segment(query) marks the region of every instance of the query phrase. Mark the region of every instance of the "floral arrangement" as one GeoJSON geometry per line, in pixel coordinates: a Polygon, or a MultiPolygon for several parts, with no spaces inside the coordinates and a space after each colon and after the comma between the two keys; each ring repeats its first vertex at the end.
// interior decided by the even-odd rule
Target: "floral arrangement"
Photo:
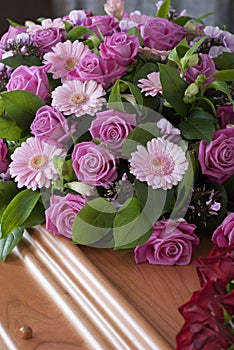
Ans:
{"type": "Polygon", "coordinates": [[[126,14],[122,0],[108,0],[104,7],[105,13],[98,15],[82,10],[74,10],[62,18],[39,18],[36,23],[28,21],[22,26],[10,20],[9,29],[0,39],[1,64],[0,69],[0,214],[1,224],[0,259],[4,260],[21,238],[25,228],[46,222],[46,228],[56,235],[63,235],[78,244],[119,249],[133,249],[136,263],[147,261],[152,264],[183,265],[190,263],[193,252],[203,234],[209,234],[213,242],[220,246],[232,244],[234,240],[232,224],[234,218],[227,213],[233,209],[234,153],[233,69],[234,57],[234,35],[224,29],[204,25],[202,19],[191,18],[185,11],[179,14],[170,6],[170,0],[157,2],[155,17],[143,15],[138,11],[126,14]]]}

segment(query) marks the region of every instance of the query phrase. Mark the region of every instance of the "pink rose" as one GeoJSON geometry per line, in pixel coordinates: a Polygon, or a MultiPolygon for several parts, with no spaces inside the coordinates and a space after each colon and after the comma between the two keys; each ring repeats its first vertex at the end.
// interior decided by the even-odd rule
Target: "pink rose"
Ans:
{"type": "Polygon", "coordinates": [[[15,69],[12,74],[8,83],[6,86],[8,91],[17,90],[25,90],[37,95],[45,102],[48,100],[50,90],[48,78],[46,72],[45,66],[39,66],[41,67],[33,66],[30,67],[22,65],[15,69]]]}
{"type": "Polygon", "coordinates": [[[185,38],[186,34],[186,30],[180,26],[176,24],[171,22],[168,19],[156,17],[158,18],[153,18],[148,20],[144,23],[139,25],[140,32],[144,42],[145,46],[159,50],[170,50],[174,48],[181,40],[185,38]]]}
{"type": "Polygon", "coordinates": [[[50,28],[38,30],[31,34],[31,39],[41,50],[44,54],[52,50],[50,49],[58,43],[63,41],[63,33],[59,28],[53,27],[51,28],[50,28]]]}
{"type": "Polygon", "coordinates": [[[231,214],[230,214],[224,219],[222,223],[214,232],[212,236],[212,240],[214,243],[215,244],[221,247],[224,247],[234,243],[234,213],[233,213],[231,214]]]}
{"type": "Polygon", "coordinates": [[[87,201],[85,198],[80,195],[67,194],[65,197],[55,195],[50,198],[50,207],[45,211],[46,219],[46,230],[53,231],[55,235],[62,235],[68,238],[72,239],[72,226],[75,218],[78,212],[86,205],[87,201]]]}
{"type": "Polygon", "coordinates": [[[208,78],[212,75],[217,72],[214,61],[213,59],[208,56],[210,55],[200,53],[199,56],[200,56],[200,60],[198,64],[198,65],[189,67],[185,74],[185,79],[186,77],[187,82],[192,83],[197,79],[198,75],[204,75],[207,79],[205,83],[206,84],[208,84],[214,80],[216,79],[212,78],[208,78]]]}
{"type": "Polygon", "coordinates": [[[27,29],[24,27],[15,27],[11,25],[10,25],[7,32],[1,37],[0,44],[1,44],[5,45],[9,39],[11,40],[15,40],[17,35],[23,33],[25,33],[27,29]]]}
{"type": "Polygon", "coordinates": [[[196,227],[195,225],[189,224],[184,220],[177,222],[170,220],[163,220],[156,222],[153,229],[153,233],[147,241],[141,245],[136,247],[134,251],[136,264],[147,261],[151,264],[172,265],[185,265],[189,263],[193,252],[194,246],[199,244],[199,238],[193,233],[196,227]]]}
{"type": "Polygon", "coordinates": [[[203,140],[200,142],[198,158],[201,166],[202,173],[208,176],[210,180],[218,183],[222,183],[226,181],[230,176],[234,174],[234,128],[228,128],[216,131],[215,132],[211,142],[209,143],[203,140]]]}
{"type": "Polygon", "coordinates": [[[9,162],[6,157],[7,157],[7,155],[8,149],[6,144],[4,143],[2,138],[0,138],[0,174],[6,172],[8,168],[9,162]]]}
{"type": "Polygon", "coordinates": [[[107,60],[112,59],[116,60],[117,63],[122,66],[126,66],[133,62],[137,54],[139,46],[139,40],[137,36],[130,36],[122,32],[120,33],[115,33],[111,36],[105,37],[104,42],[100,46],[100,53],[103,58],[107,60]]]}
{"type": "Polygon", "coordinates": [[[92,142],[82,142],[77,144],[74,148],[72,155],[72,165],[76,175],[78,179],[84,183],[89,185],[100,186],[107,188],[109,184],[113,182],[117,178],[116,165],[116,161],[112,153],[111,153],[104,147],[96,144],[92,142]]]}
{"type": "Polygon", "coordinates": [[[115,22],[114,17],[111,15],[105,15],[103,16],[98,16],[86,17],[82,22],[82,26],[84,26],[90,29],[100,38],[100,35],[99,30],[100,30],[103,36],[108,36],[114,34],[112,33],[118,30],[118,22],[115,22]]]}
{"type": "Polygon", "coordinates": [[[227,106],[222,106],[218,107],[216,113],[217,111],[217,115],[221,120],[221,124],[222,128],[225,128],[234,126],[234,116],[233,105],[225,105],[227,106]]]}
{"type": "Polygon", "coordinates": [[[72,70],[68,74],[68,79],[76,79],[85,81],[88,80],[93,80],[102,85],[104,89],[107,89],[114,84],[116,80],[117,80],[121,77],[128,71],[123,67],[117,64],[116,60],[105,60],[92,52],[81,59],[78,65],[72,70]]]}
{"type": "Polygon", "coordinates": [[[113,109],[100,112],[96,113],[96,118],[92,122],[89,130],[93,138],[99,138],[108,145],[110,149],[117,152],[121,152],[123,142],[128,135],[134,127],[136,127],[136,114],[127,114],[113,109]]]}
{"type": "Polygon", "coordinates": [[[30,128],[33,135],[39,139],[45,142],[55,145],[59,148],[68,140],[69,136],[69,129],[67,119],[59,111],[54,108],[50,106],[46,105],[41,107],[37,110],[36,115],[30,128]]]}

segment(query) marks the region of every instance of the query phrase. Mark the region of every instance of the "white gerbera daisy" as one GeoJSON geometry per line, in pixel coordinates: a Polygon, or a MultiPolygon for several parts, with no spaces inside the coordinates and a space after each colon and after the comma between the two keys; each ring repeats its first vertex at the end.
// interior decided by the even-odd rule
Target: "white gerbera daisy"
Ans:
{"type": "Polygon", "coordinates": [[[56,180],[58,178],[58,174],[53,164],[53,156],[61,156],[65,155],[64,150],[60,149],[55,146],[46,143],[34,137],[30,137],[17,148],[14,152],[11,157],[12,161],[9,166],[11,176],[15,177],[15,181],[18,182],[18,187],[20,188],[24,186],[33,190],[44,187],[49,188],[52,180],[56,180]]]}
{"type": "Polygon", "coordinates": [[[67,78],[67,73],[74,68],[85,55],[91,52],[89,48],[81,42],[77,40],[72,43],[72,42],[68,40],[63,43],[60,42],[52,48],[52,51],[45,54],[44,57],[44,63],[50,65],[48,72],[52,73],[54,79],[62,78],[61,79],[63,83],[67,78]]]}
{"type": "Polygon", "coordinates": [[[140,79],[138,85],[138,86],[141,90],[142,93],[145,93],[145,96],[149,96],[148,95],[153,97],[162,92],[162,86],[160,80],[160,73],[158,72],[153,72],[147,75],[147,79],[140,79]]]}
{"type": "Polygon", "coordinates": [[[155,138],[147,143],[147,147],[140,145],[137,146],[137,151],[132,153],[129,161],[131,166],[130,171],[139,180],[144,182],[145,181],[154,189],[161,188],[165,190],[170,189],[181,181],[188,167],[188,162],[186,158],[185,153],[178,145],[162,138],[155,138]]]}
{"type": "Polygon", "coordinates": [[[78,117],[84,114],[88,114],[93,115],[99,110],[106,101],[104,97],[103,97],[106,93],[101,85],[96,82],[92,80],[83,82],[79,80],[73,80],[65,83],[61,86],[57,87],[52,93],[52,105],[60,111],[65,115],[69,115],[74,114],[78,117]]]}

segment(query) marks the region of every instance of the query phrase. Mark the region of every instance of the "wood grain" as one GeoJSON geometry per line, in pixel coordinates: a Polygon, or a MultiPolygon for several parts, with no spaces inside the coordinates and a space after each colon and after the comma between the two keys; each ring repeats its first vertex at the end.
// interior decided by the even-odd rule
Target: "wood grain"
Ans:
{"type": "MultiPolygon", "coordinates": [[[[183,318],[178,311],[178,307],[188,300],[191,296],[192,292],[200,288],[198,279],[196,275],[195,269],[192,264],[185,266],[157,266],[146,263],[135,265],[132,251],[122,251],[116,252],[106,249],[95,249],[88,247],[82,247],[81,249],[98,268],[112,283],[121,293],[147,320],[168,342],[174,349],[175,345],[175,338],[183,322],[183,318]]],[[[211,243],[207,240],[205,240],[196,252],[196,254],[207,255],[211,247],[211,243]]]]}
{"type": "Polygon", "coordinates": [[[40,226],[24,234],[24,238],[9,256],[6,262],[0,264],[1,269],[0,280],[1,289],[0,308],[1,312],[0,321],[0,349],[38,350],[69,350],[80,349],[109,350],[113,349],[124,350],[169,350],[175,348],[175,337],[182,323],[182,319],[177,310],[178,306],[185,302],[194,290],[199,288],[198,281],[193,266],[173,267],[153,266],[146,264],[136,265],[133,258],[133,253],[129,251],[115,252],[109,249],[103,249],[75,246],[67,239],[63,237],[55,237],[40,226]],[[22,325],[29,325],[33,330],[33,337],[27,340],[22,339],[19,330],[22,325]]]}

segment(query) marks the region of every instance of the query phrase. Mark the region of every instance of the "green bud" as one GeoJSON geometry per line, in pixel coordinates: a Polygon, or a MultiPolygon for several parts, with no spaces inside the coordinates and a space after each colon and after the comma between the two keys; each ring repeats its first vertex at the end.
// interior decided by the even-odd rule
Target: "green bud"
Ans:
{"type": "Polygon", "coordinates": [[[198,95],[199,89],[199,88],[197,84],[195,83],[193,83],[189,85],[185,92],[183,100],[186,103],[191,103],[195,100],[197,93],[198,95]]]}
{"type": "Polygon", "coordinates": [[[199,58],[198,54],[193,54],[189,59],[189,63],[188,61],[189,66],[196,66],[199,62],[199,58]]]}
{"type": "Polygon", "coordinates": [[[206,81],[207,77],[206,79],[206,76],[203,74],[200,75],[199,74],[195,82],[196,83],[199,85],[202,84],[203,85],[206,81]]]}

